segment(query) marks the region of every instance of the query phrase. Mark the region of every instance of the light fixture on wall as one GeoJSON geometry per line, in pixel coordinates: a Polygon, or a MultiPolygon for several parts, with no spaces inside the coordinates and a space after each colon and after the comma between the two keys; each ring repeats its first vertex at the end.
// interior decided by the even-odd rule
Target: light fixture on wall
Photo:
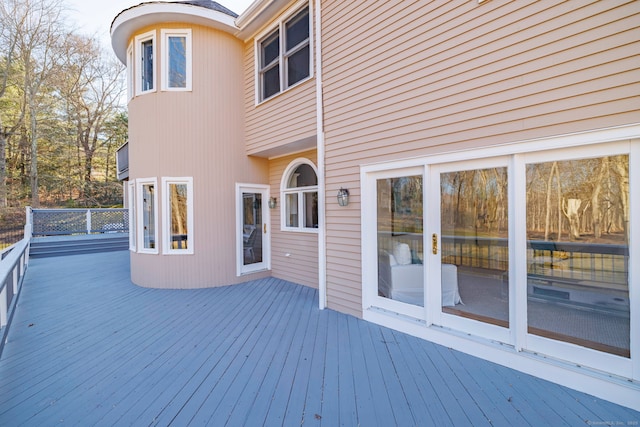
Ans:
{"type": "Polygon", "coordinates": [[[342,206],[347,206],[349,203],[349,193],[348,189],[340,188],[340,189],[337,194],[337,200],[339,205],[342,206]]]}
{"type": "Polygon", "coordinates": [[[277,198],[275,197],[270,197],[268,201],[268,205],[270,209],[272,209],[276,208],[277,204],[277,198]]]}

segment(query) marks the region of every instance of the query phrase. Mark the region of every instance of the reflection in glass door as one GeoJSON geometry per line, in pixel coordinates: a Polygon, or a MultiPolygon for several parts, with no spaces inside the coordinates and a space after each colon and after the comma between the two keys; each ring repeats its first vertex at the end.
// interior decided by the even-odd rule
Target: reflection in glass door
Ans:
{"type": "Polygon", "coordinates": [[[527,304],[528,332],[533,335],[573,344],[624,357],[630,357],[629,236],[630,227],[629,155],[619,155],[594,158],[532,163],[526,165],[527,185],[527,304]]]}
{"type": "Polygon", "coordinates": [[[268,268],[267,260],[268,262],[267,247],[268,243],[267,236],[267,222],[266,218],[267,214],[266,207],[267,189],[241,187],[238,194],[239,200],[240,219],[238,233],[238,242],[242,249],[239,253],[240,274],[262,270],[268,268]]]}
{"type": "Polygon", "coordinates": [[[409,175],[397,177],[378,179],[376,183],[377,203],[377,243],[378,265],[378,296],[391,300],[397,301],[417,306],[424,306],[423,225],[423,179],[421,175],[409,175]]]}
{"type": "Polygon", "coordinates": [[[483,169],[459,170],[439,173],[440,191],[441,270],[442,312],[503,327],[509,327],[508,226],[508,176],[506,167],[494,167],[483,169]]]}

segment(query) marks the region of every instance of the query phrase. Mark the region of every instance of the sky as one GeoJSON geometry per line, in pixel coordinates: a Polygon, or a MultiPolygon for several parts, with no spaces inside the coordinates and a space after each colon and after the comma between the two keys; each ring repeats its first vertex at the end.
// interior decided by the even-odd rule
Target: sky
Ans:
{"type": "MultiPolygon", "coordinates": [[[[69,9],[69,17],[72,22],[82,33],[90,35],[96,35],[105,47],[111,49],[109,31],[111,23],[117,14],[123,10],[147,1],[148,0],[66,0],[69,9]]],[[[218,3],[238,14],[244,12],[253,2],[253,0],[214,0],[218,3]]]]}

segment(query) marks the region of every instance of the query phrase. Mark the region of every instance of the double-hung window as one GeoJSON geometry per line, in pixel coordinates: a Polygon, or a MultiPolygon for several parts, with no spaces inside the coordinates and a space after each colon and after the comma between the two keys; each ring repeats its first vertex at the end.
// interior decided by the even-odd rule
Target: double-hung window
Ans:
{"type": "Polygon", "coordinates": [[[158,249],[157,232],[158,226],[157,203],[157,180],[154,178],[136,179],[137,192],[136,196],[137,210],[137,216],[138,252],[145,253],[158,254],[158,249]]]}
{"type": "Polygon", "coordinates": [[[307,78],[311,75],[310,32],[310,20],[309,7],[306,5],[279,23],[277,28],[258,41],[256,47],[258,55],[257,62],[257,80],[258,102],[265,100],[291,87],[307,78]]]}
{"type": "Polygon", "coordinates": [[[156,83],[154,59],[155,57],[155,31],[151,31],[140,35],[135,38],[135,57],[137,62],[136,73],[136,94],[140,94],[155,91],[156,83]]]}
{"type": "Polygon", "coordinates": [[[161,30],[162,50],[163,57],[162,64],[162,90],[169,91],[191,91],[191,30],[187,29],[165,30],[161,30]]]}
{"type": "Polygon", "coordinates": [[[163,254],[193,254],[193,181],[191,177],[177,178],[162,177],[163,197],[163,254]]]}

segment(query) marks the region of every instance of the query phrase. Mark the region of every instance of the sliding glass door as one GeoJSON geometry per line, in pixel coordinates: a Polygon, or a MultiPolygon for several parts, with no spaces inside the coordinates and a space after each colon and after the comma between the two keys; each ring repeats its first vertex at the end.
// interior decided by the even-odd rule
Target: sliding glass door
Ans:
{"type": "Polygon", "coordinates": [[[564,155],[548,158],[531,155],[526,165],[527,259],[527,332],[532,335],[531,341],[535,346],[544,348],[549,345],[535,338],[540,337],[628,358],[630,354],[629,243],[630,219],[629,154],[582,158],[578,156],[564,155]]]}
{"type": "Polygon", "coordinates": [[[638,299],[633,296],[640,288],[630,256],[638,246],[640,234],[633,224],[634,210],[640,210],[640,190],[631,188],[635,159],[640,153],[637,143],[623,141],[601,144],[534,151],[536,145],[529,145],[528,152],[470,160],[462,158],[454,161],[444,156],[408,166],[368,171],[363,175],[363,309],[378,308],[421,321],[427,327],[433,326],[500,343],[520,351],[526,351],[632,378],[634,351],[640,351],[637,322],[638,299]]]}
{"type": "Polygon", "coordinates": [[[434,267],[440,269],[439,287],[441,298],[434,321],[440,325],[450,327],[476,335],[504,341],[509,340],[509,216],[508,184],[510,176],[506,158],[459,162],[431,166],[431,183],[430,196],[434,207],[431,226],[433,243],[434,267]]]}

